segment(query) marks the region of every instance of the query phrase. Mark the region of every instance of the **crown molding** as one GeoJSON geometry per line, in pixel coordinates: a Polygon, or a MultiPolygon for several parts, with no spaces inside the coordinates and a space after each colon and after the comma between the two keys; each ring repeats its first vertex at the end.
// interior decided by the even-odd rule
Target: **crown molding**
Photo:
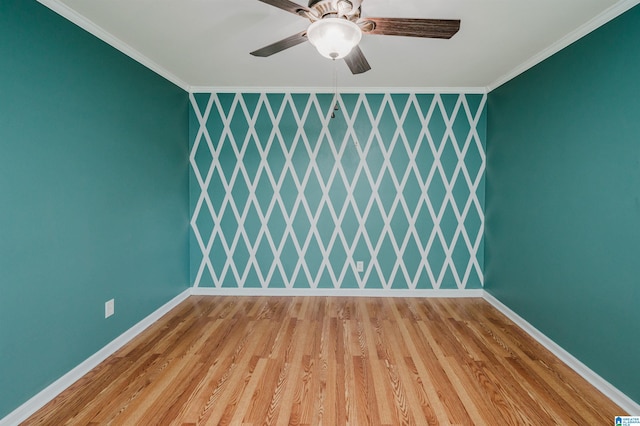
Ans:
{"type": "MultiPolygon", "coordinates": [[[[403,87],[349,87],[339,88],[339,93],[404,93],[445,94],[449,93],[486,94],[497,88],[531,68],[635,6],[640,4],[640,0],[621,0],[588,22],[584,24],[485,87],[415,87],[411,88],[403,87]]],[[[300,87],[296,88],[280,87],[232,87],[200,86],[190,85],[138,51],[58,0],[36,0],[41,4],[105,42],[189,93],[301,93],[333,93],[334,89],[330,87],[300,87]]]]}
{"type": "Polygon", "coordinates": [[[41,4],[113,47],[174,84],[179,87],[188,92],[189,90],[189,85],[178,77],[144,55],[129,45],[111,34],[93,22],[72,9],[58,0],[36,0],[41,4]]]}
{"type": "Polygon", "coordinates": [[[490,92],[533,67],[583,37],[617,17],[633,7],[640,4],[640,0],[624,0],[618,2],[589,21],[568,34],[550,46],[546,48],[509,72],[496,80],[486,87],[486,91],[490,92]]]}
{"type": "MultiPolygon", "coordinates": [[[[338,94],[400,94],[404,93],[415,94],[487,94],[487,87],[338,87],[338,94]]],[[[210,86],[190,86],[188,91],[191,93],[281,93],[298,94],[321,93],[334,94],[335,88],[331,87],[232,87],[210,86]]]]}

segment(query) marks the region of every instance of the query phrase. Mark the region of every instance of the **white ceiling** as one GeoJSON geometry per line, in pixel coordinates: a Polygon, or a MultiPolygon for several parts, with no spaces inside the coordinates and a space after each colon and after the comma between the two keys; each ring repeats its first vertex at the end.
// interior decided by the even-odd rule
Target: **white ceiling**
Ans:
{"type": "MultiPolygon", "coordinates": [[[[319,55],[308,42],[266,58],[252,57],[249,52],[303,30],[308,24],[307,20],[256,0],[38,0],[188,90],[208,88],[332,88],[334,64],[319,55]]],[[[360,45],[373,69],[353,77],[342,60],[335,64],[339,86],[353,88],[464,88],[491,89],[640,2],[632,0],[363,0],[362,17],[405,17],[461,19],[461,30],[450,40],[421,39],[404,37],[364,35],[360,45]]]]}

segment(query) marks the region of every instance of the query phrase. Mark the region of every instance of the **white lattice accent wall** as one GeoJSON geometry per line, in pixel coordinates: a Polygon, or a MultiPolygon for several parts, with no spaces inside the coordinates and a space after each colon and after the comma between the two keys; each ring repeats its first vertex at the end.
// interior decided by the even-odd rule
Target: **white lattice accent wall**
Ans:
{"type": "Polygon", "coordinates": [[[192,278],[194,287],[294,289],[475,289],[482,288],[486,103],[486,94],[341,94],[335,118],[331,118],[333,96],[328,94],[252,93],[202,93],[191,95],[191,130],[192,278]],[[356,271],[356,260],[364,263],[363,272],[356,271]]]}

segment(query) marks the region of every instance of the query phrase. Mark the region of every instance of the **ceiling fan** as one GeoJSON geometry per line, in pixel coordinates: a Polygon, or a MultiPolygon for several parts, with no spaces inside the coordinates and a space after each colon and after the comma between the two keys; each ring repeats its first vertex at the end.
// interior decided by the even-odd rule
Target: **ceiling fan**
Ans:
{"type": "Polygon", "coordinates": [[[254,56],[267,57],[309,40],[323,56],[332,59],[343,58],[353,74],[363,73],[371,69],[370,65],[358,45],[362,34],[387,35],[448,39],[458,32],[461,20],[406,18],[361,18],[361,5],[363,0],[309,0],[308,8],[288,0],[258,0],[307,19],[312,23],[305,30],[250,53],[254,56]]]}

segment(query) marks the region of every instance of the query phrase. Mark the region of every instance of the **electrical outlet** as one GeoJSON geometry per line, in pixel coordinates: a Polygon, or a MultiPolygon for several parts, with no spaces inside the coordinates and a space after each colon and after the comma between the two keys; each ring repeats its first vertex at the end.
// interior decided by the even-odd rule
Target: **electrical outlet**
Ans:
{"type": "Polygon", "coordinates": [[[107,318],[113,315],[114,315],[115,310],[114,303],[114,299],[110,299],[109,301],[105,302],[105,318],[107,318]]]}
{"type": "Polygon", "coordinates": [[[357,261],[356,264],[356,271],[359,272],[363,272],[364,270],[364,262],[362,261],[357,261]]]}

